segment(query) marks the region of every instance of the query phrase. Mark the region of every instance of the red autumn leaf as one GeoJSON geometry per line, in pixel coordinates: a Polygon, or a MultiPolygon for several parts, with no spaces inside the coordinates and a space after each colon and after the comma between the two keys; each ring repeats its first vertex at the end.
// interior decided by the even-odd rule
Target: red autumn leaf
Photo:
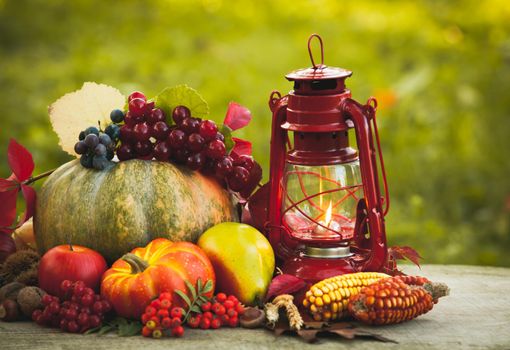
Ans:
{"type": "Polygon", "coordinates": [[[238,104],[234,102],[230,102],[223,124],[228,126],[232,130],[236,130],[242,128],[248,124],[251,120],[251,112],[245,107],[238,104]]]}
{"type": "Polygon", "coordinates": [[[252,153],[252,146],[251,142],[238,138],[232,137],[234,138],[232,138],[235,144],[230,154],[233,159],[235,159],[242,155],[251,155],[252,153]]]}
{"type": "Polygon", "coordinates": [[[28,150],[27,150],[13,139],[11,139],[8,148],[8,159],[9,165],[12,171],[20,182],[27,180],[31,175],[34,169],[34,164],[32,156],[28,150]]]}
{"type": "Polygon", "coordinates": [[[16,182],[6,179],[1,179],[0,177],[0,192],[4,192],[9,191],[17,187],[18,186],[16,182]]]}
{"type": "Polygon", "coordinates": [[[302,289],[306,286],[306,282],[302,279],[292,275],[286,274],[282,274],[273,278],[268,288],[268,291],[266,296],[266,300],[269,300],[274,297],[279,295],[286,294],[291,294],[298,291],[302,289]]]}
{"type": "Polygon", "coordinates": [[[398,246],[394,246],[389,248],[389,253],[396,261],[397,259],[404,260],[406,259],[412,262],[419,267],[420,267],[419,260],[422,259],[422,258],[417,251],[412,248],[408,246],[404,246],[402,247],[398,246]]]}
{"type": "Polygon", "coordinates": [[[13,231],[9,229],[12,225],[16,217],[16,205],[18,190],[16,187],[15,189],[7,191],[0,192],[0,229],[5,232],[9,232],[13,231]]]}
{"type": "Polygon", "coordinates": [[[27,185],[21,185],[21,189],[25,200],[26,205],[25,212],[21,220],[18,224],[18,228],[19,227],[33,216],[35,211],[36,194],[35,190],[31,187],[27,185]]]}

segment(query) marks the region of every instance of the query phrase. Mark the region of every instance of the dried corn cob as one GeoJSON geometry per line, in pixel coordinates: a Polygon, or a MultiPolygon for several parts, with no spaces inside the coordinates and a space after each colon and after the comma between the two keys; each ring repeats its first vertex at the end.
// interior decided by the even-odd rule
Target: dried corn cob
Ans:
{"type": "Polygon", "coordinates": [[[358,294],[363,286],[367,286],[381,279],[390,277],[384,273],[370,272],[360,272],[349,274],[341,275],[329,278],[319,282],[312,286],[307,292],[303,301],[303,305],[310,313],[316,321],[327,321],[339,319],[347,315],[348,311],[347,309],[349,297],[358,294]]]}
{"type": "Polygon", "coordinates": [[[397,276],[378,281],[371,285],[363,288],[360,293],[350,298],[348,307],[350,314],[358,320],[365,323],[375,325],[391,324],[398,323],[410,320],[431,310],[439,298],[448,294],[449,290],[445,284],[439,283],[433,283],[423,277],[407,276],[397,276]]]}

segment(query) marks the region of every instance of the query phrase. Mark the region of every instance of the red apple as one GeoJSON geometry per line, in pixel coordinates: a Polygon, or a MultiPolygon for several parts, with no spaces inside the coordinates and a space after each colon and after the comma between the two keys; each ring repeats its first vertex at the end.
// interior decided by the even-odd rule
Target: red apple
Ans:
{"type": "Polygon", "coordinates": [[[59,286],[63,280],[77,281],[79,280],[84,282],[86,286],[98,291],[102,275],[107,269],[107,265],[105,259],[97,252],[91,249],[81,246],[75,245],[61,245],[53,248],[46,252],[40,260],[38,272],[39,286],[49,294],[59,296],[63,296],[59,286]]]}

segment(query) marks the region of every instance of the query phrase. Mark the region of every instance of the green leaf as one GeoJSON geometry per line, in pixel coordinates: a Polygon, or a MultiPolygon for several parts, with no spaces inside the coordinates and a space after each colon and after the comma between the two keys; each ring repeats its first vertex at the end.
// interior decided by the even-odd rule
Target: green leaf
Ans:
{"type": "Polygon", "coordinates": [[[197,283],[197,290],[199,295],[201,295],[202,294],[202,290],[203,286],[202,287],[202,282],[201,278],[198,278],[197,283]]]}
{"type": "Polygon", "coordinates": [[[228,155],[233,148],[235,143],[234,142],[232,138],[232,130],[227,126],[223,124],[219,127],[219,132],[223,135],[225,139],[224,142],[226,148],[226,152],[228,155]]]}
{"type": "Polygon", "coordinates": [[[92,328],[86,331],[84,334],[87,335],[94,333],[99,331],[102,327],[94,327],[96,328],[92,328]]]}
{"type": "Polygon", "coordinates": [[[190,310],[193,312],[197,313],[201,313],[201,310],[198,305],[193,305],[190,310]]]}
{"type": "Polygon", "coordinates": [[[129,321],[131,322],[127,322],[124,324],[119,325],[119,329],[118,334],[120,336],[134,336],[140,334],[143,327],[141,323],[137,321],[129,321]]]}
{"type": "Polygon", "coordinates": [[[185,85],[179,85],[174,87],[167,87],[154,98],[156,107],[162,109],[166,115],[167,123],[170,125],[174,124],[172,117],[171,118],[173,110],[176,106],[183,105],[189,108],[193,117],[203,117],[209,114],[209,108],[207,103],[197,91],[185,85]]]}
{"type": "Polygon", "coordinates": [[[205,297],[207,296],[201,295],[200,295],[198,299],[199,300],[203,303],[209,301],[209,298],[205,297]]]}
{"type": "Polygon", "coordinates": [[[98,333],[98,336],[100,336],[105,334],[115,329],[116,328],[108,324],[103,326],[102,326],[98,333]]]}
{"type": "Polygon", "coordinates": [[[189,309],[192,305],[192,303],[188,296],[183,292],[180,290],[175,290],[175,293],[181,297],[185,302],[188,306],[189,309]]]}
{"type": "Polygon", "coordinates": [[[188,289],[191,293],[194,301],[195,300],[197,299],[197,293],[194,286],[187,280],[184,281],[188,289]]]}
{"type": "Polygon", "coordinates": [[[208,280],[205,285],[202,291],[202,294],[205,294],[211,291],[212,291],[213,285],[213,284],[212,280],[208,280]]]}

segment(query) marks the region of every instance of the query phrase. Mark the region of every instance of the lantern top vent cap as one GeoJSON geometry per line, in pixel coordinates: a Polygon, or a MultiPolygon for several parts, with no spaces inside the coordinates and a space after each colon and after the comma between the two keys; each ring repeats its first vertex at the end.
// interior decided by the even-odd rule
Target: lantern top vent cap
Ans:
{"type": "Polygon", "coordinates": [[[312,34],[308,40],[308,51],[310,56],[312,67],[301,69],[296,70],[289,73],[285,76],[289,81],[310,80],[342,79],[352,76],[352,71],[347,70],[342,68],[334,67],[329,67],[324,64],[324,51],[322,38],[317,34],[312,34]],[[321,64],[316,64],[312,53],[311,46],[311,42],[313,38],[317,38],[320,44],[321,58],[321,64]]]}

